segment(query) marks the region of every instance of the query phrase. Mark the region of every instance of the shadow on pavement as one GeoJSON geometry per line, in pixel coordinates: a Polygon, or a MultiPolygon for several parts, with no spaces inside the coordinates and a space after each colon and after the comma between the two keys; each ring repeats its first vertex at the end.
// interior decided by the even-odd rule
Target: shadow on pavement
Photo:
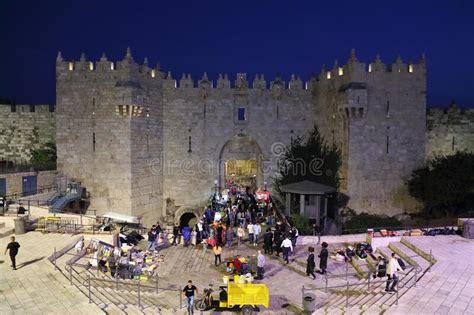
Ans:
{"type": "Polygon", "coordinates": [[[17,269],[20,269],[27,266],[37,262],[40,261],[46,257],[47,256],[43,256],[43,257],[32,259],[34,260],[27,261],[22,263],[17,266],[17,269]]]}

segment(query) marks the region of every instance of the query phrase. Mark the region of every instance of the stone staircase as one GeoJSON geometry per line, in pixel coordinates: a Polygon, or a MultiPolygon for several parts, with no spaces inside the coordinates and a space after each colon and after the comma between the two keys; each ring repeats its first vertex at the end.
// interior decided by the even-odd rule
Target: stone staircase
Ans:
{"type": "MultiPolygon", "coordinates": [[[[377,278],[368,280],[366,277],[371,275],[375,267],[373,259],[362,260],[355,258],[353,261],[353,269],[359,273],[359,280],[354,281],[349,278],[349,289],[347,292],[347,283],[344,279],[329,279],[329,288],[327,293],[316,295],[317,310],[316,314],[367,313],[383,313],[389,308],[397,302],[397,294],[393,294],[385,292],[385,284],[386,278],[377,278]],[[330,287],[338,286],[334,288],[330,287]]],[[[402,238],[402,242],[394,242],[390,243],[385,247],[378,247],[374,254],[376,257],[380,255],[385,256],[386,259],[390,257],[392,252],[394,252],[405,261],[407,267],[404,272],[399,274],[400,281],[398,287],[398,298],[400,298],[410,290],[425,274],[430,268],[430,257],[407,238],[402,238]],[[420,255],[421,252],[427,255],[420,255]]],[[[436,261],[432,259],[433,264],[436,261]]]]}
{"type": "Polygon", "coordinates": [[[140,307],[138,300],[138,290],[137,281],[131,280],[119,280],[118,290],[116,279],[110,276],[110,273],[97,272],[97,268],[87,267],[87,258],[82,258],[72,266],[67,263],[72,256],[68,255],[64,255],[56,260],[56,266],[71,283],[71,274],[72,276],[72,284],[82,293],[107,314],[122,315],[133,314],[133,315],[156,314],[182,314],[184,309],[180,310],[179,306],[180,304],[178,290],[171,290],[160,288],[157,294],[156,289],[152,287],[152,284],[142,284],[140,291],[140,307]],[[89,291],[89,280],[90,282],[90,294],[89,291]]]}

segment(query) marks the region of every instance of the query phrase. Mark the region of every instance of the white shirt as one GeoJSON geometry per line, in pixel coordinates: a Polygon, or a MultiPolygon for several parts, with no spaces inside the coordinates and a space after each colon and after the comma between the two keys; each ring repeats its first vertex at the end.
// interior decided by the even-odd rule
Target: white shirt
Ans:
{"type": "Polygon", "coordinates": [[[253,234],[254,232],[254,226],[253,224],[249,224],[247,228],[248,228],[248,232],[249,234],[253,234]]]}
{"type": "Polygon", "coordinates": [[[389,262],[387,266],[387,275],[393,276],[396,272],[396,271],[400,270],[401,271],[402,269],[399,264],[397,259],[392,257],[389,262]]]}
{"type": "Polygon", "coordinates": [[[284,239],[281,245],[281,247],[288,247],[292,250],[290,251],[293,251],[293,248],[292,243],[290,239],[286,238],[285,241],[284,239]]]}
{"type": "Polygon", "coordinates": [[[260,225],[256,224],[255,226],[254,224],[254,234],[260,234],[261,230],[261,229],[260,225]]]}

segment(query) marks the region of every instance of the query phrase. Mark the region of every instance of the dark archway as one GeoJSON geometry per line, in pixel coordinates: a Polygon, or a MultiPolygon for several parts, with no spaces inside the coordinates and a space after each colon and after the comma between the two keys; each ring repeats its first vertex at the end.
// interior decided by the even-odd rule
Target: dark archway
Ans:
{"type": "Polygon", "coordinates": [[[197,224],[197,218],[195,214],[193,213],[187,212],[182,214],[179,220],[179,224],[180,228],[183,228],[184,226],[188,226],[192,228],[197,224]]]}

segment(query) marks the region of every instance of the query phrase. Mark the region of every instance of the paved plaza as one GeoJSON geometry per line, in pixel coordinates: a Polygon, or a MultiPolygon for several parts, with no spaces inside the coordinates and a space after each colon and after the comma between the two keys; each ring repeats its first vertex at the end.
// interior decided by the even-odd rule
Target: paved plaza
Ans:
{"type": "MultiPolygon", "coordinates": [[[[55,268],[46,258],[54,251],[54,247],[61,248],[72,242],[77,236],[32,232],[16,237],[21,246],[17,259],[18,271],[11,270],[8,256],[2,256],[0,267],[0,314],[157,314],[157,310],[139,310],[133,307],[123,310],[109,307],[102,309],[95,304],[88,302],[88,298],[75,287],[70,285],[65,276],[55,268]]],[[[410,241],[420,247],[433,250],[433,254],[438,261],[433,267],[431,272],[427,272],[414,287],[401,296],[398,304],[386,309],[375,310],[356,307],[346,310],[346,314],[358,313],[375,314],[384,312],[388,314],[474,314],[474,241],[455,236],[437,236],[435,237],[411,237],[410,241]]],[[[159,268],[160,287],[176,288],[176,290],[162,293],[155,298],[163,301],[162,314],[185,314],[184,308],[179,308],[177,289],[191,278],[200,291],[210,283],[217,287],[221,282],[225,271],[223,265],[215,268],[213,251],[193,247],[174,246],[160,249],[166,260],[159,268]]],[[[316,280],[309,279],[304,273],[305,249],[306,245],[299,245],[288,267],[279,259],[268,256],[264,282],[268,285],[270,294],[270,307],[266,310],[261,310],[261,314],[289,314],[301,312],[302,302],[301,287],[319,287],[325,285],[319,274],[316,280]]],[[[246,245],[223,250],[223,259],[238,254],[246,256],[257,253],[257,248],[246,245]]],[[[329,243],[343,243],[349,238],[361,238],[361,236],[347,236],[322,238],[329,243]]],[[[342,309],[319,309],[316,313],[342,314],[342,309]]],[[[329,270],[332,274],[343,273],[343,268],[338,269],[337,264],[330,264],[329,270]]],[[[0,246],[3,250],[9,241],[9,237],[0,238],[0,246]]],[[[104,240],[110,241],[110,236],[104,236],[104,240]]],[[[306,238],[305,243],[312,241],[306,238]]],[[[221,312],[228,314],[232,312],[221,312]]]]}

